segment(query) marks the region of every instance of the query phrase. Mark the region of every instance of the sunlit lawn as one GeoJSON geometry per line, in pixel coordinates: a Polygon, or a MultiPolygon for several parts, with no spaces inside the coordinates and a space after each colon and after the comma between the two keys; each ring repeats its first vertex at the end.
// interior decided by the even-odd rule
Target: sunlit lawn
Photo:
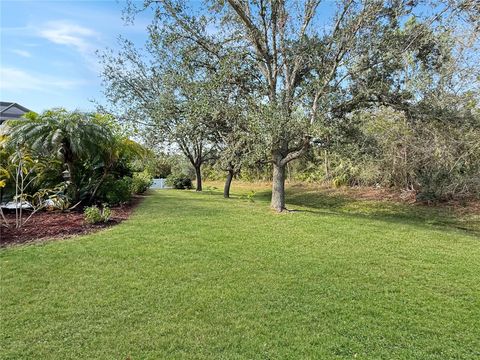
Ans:
{"type": "Polygon", "coordinates": [[[475,219],[464,222],[440,211],[375,201],[365,202],[298,188],[291,188],[287,206],[301,211],[278,215],[268,209],[268,190],[258,186],[252,200],[247,197],[248,187],[233,189],[235,197],[225,201],[218,190],[208,190],[202,194],[191,191],[162,190],[152,194],[138,208],[132,218],[118,226],[88,236],[0,250],[1,278],[0,359],[363,359],[480,359],[480,235],[475,219]]]}

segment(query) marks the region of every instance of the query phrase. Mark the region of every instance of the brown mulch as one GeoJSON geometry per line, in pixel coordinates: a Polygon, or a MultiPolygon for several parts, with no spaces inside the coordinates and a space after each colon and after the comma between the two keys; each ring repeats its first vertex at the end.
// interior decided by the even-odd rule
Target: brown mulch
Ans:
{"type": "MultiPolygon", "coordinates": [[[[141,202],[144,196],[135,196],[129,204],[113,207],[111,219],[106,223],[92,225],[85,222],[82,210],[76,210],[68,212],[50,212],[44,211],[34,214],[26,224],[22,228],[18,229],[14,228],[15,220],[15,212],[4,213],[10,227],[5,227],[3,220],[0,217],[0,247],[4,247],[10,245],[49,239],[65,238],[70,236],[90,233],[105,228],[118,224],[128,218],[137,205],[141,202]]],[[[24,216],[25,220],[29,215],[28,210],[24,216]]]]}

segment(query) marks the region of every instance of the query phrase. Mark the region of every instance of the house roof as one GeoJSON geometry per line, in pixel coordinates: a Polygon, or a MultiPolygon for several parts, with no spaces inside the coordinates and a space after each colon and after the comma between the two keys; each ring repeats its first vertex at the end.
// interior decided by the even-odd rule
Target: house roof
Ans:
{"type": "Polygon", "coordinates": [[[26,113],[31,111],[31,110],[18,104],[19,103],[11,102],[5,102],[1,101],[0,104],[0,124],[4,121],[10,119],[16,119],[21,117],[26,113]]]}

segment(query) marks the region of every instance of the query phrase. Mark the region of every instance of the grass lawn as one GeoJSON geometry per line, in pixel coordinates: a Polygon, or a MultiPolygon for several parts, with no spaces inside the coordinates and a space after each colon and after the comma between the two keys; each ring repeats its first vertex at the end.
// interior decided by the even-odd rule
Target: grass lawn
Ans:
{"type": "Polygon", "coordinates": [[[286,202],[289,206],[303,211],[276,215],[268,209],[268,191],[259,187],[253,202],[241,195],[247,188],[237,188],[235,197],[225,201],[218,190],[204,192],[165,190],[150,195],[126,222],[98,233],[66,240],[0,249],[1,280],[0,309],[0,359],[404,359],[480,359],[480,234],[477,221],[457,220],[439,211],[375,201],[356,201],[343,197],[292,188],[286,202]]]}

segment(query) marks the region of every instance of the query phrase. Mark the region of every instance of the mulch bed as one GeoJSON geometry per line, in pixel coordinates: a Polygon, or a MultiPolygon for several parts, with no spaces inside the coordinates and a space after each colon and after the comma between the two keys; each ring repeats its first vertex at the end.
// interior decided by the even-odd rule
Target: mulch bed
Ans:
{"type": "MultiPolygon", "coordinates": [[[[111,219],[106,223],[92,225],[85,222],[82,210],[78,210],[67,212],[50,212],[44,211],[34,214],[26,224],[22,228],[18,229],[14,228],[15,220],[15,212],[5,213],[6,218],[10,227],[5,227],[3,221],[0,216],[0,247],[4,247],[10,245],[56,238],[65,238],[70,236],[90,233],[105,228],[118,224],[129,217],[135,207],[140,203],[144,196],[135,196],[129,204],[113,207],[111,219]]],[[[28,210],[24,216],[24,220],[29,216],[28,210]]]]}

